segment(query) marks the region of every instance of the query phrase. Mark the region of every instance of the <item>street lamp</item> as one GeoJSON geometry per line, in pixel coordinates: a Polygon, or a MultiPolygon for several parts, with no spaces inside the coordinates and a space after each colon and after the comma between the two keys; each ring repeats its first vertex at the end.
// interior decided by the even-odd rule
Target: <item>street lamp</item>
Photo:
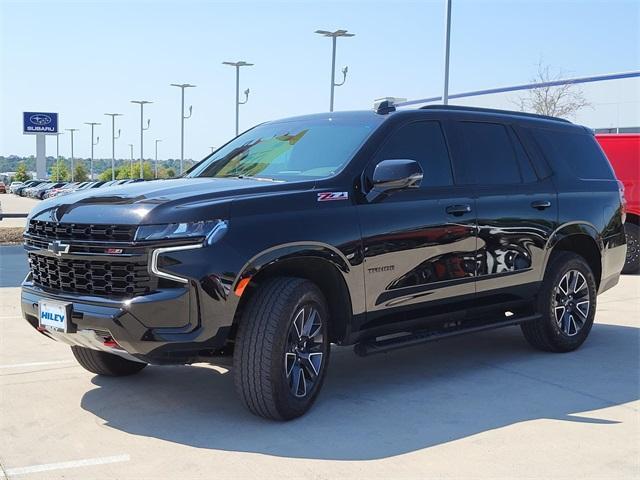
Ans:
{"type": "Polygon", "coordinates": [[[189,115],[185,117],[184,110],[184,94],[185,88],[193,88],[197,85],[187,84],[169,84],[172,86],[179,87],[181,90],[181,144],[180,167],[180,175],[183,171],[184,153],[184,120],[190,118],[192,114],[192,105],[189,106],[189,115]]]}
{"type": "MultiPolygon", "coordinates": [[[[157,180],[158,176],[158,143],[162,141],[161,139],[156,139],[155,142],[155,177],[157,180]]],[[[182,163],[181,165],[181,170],[182,168],[182,163]]]]}
{"type": "Polygon", "coordinates": [[[239,105],[247,103],[250,90],[248,89],[244,90],[245,97],[245,101],[240,101],[239,90],[239,75],[240,67],[249,66],[253,66],[254,64],[243,61],[239,61],[237,62],[222,62],[223,64],[235,67],[236,71],[236,86],[235,125],[235,135],[237,136],[239,133],[239,105]]]}
{"type": "Polygon", "coordinates": [[[60,181],[59,160],[60,162],[59,149],[59,136],[63,134],[65,132],[59,132],[55,134],[56,138],[56,181],[58,182],[60,181]]]}
{"type": "Polygon", "coordinates": [[[444,83],[442,100],[444,105],[448,105],[449,70],[450,46],[451,11],[452,0],[445,0],[446,4],[445,19],[445,41],[444,64],[444,83]]]}
{"type": "Polygon", "coordinates": [[[345,66],[342,70],[343,76],[343,81],[340,83],[335,83],[335,72],[336,50],[337,37],[352,37],[356,34],[347,33],[347,30],[337,30],[333,32],[322,30],[316,30],[315,33],[332,38],[332,63],[331,78],[330,101],[330,112],[333,112],[334,104],[334,89],[336,86],[340,86],[344,84],[346,80],[346,76],[349,68],[345,66]]]}
{"type": "Polygon", "coordinates": [[[84,123],[91,126],[91,147],[90,170],[90,180],[94,179],[93,173],[94,153],[94,146],[96,146],[99,142],[99,137],[97,137],[97,139],[94,144],[94,127],[97,125],[101,125],[101,123],[91,122],[86,122],[84,123]]]}
{"type": "Polygon", "coordinates": [[[112,133],[111,137],[112,141],[112,157],[111,161],[112,173],[112,181],[115,180],[115,140],[119,138],[121,132],[118,128],[118,136],[115,135],[115,116],[122,116],[122,114],[116,113],[105,113],[104,115],[111,117],[112,129],[112,133]]]}
{"type": "Polygon", "coordinates": [[[130,148],[130,170],[129,175],[132,180],[133,178],[133,167],[134,163],[133,150],[134,145],[132,144],[128,144],[130,148]]]}
{"type": "Polygon", "coordinates": [[[70,132],[71,150],[71,160],[70,158],[71,166],[71,180],[73,183],[74,179],[74,141],[73,143],[74,136],[74,132],[78,131],[79,129],[72,128],[70,129],[65,129],[65,130],[70,132]]]}
{"type": "Polygon", "coordinates": [[[144,126],[143,113],[144,105],[152,103],[154,102],[143,100],[134,100],[130,103],[135,103],[140,105],[140,165],[140,178],[143,179],[143,135],[144,131],[149,129],[150,125],[150,119],[147,120],[147,125],[146,129],[144,126]]]}

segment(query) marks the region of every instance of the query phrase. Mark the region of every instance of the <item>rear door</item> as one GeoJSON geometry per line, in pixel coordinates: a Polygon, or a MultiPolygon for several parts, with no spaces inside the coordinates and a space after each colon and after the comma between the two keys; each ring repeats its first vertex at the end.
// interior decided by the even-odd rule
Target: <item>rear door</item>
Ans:
{"type": "Polygon", "coordinates": [[[420,188],[396,192],[376,203],[365,203],[357,205],[363,237],[367,316],[364,329],[417,321],[429,315],[463,309],[465,300],[472,301],[474,293],[476,239],[474,202],[468,187],[454,185],[448,146],[440,122],[433,120],[415,120],[397,126],[389,135],[365,170],[364,176],[370,178],[374,168],[381,160],[396,159],[411,159],[421,164],[424,174],[420,188]]]}
{"type": "Polygon", "coordinates": [[[456,121],[454,127],[461,142],[461,146],[457,160],[460,169],[466,172],[466,181],[474,185],[478,224],[478,242],[476,265],[478,304],[495,304],[530,299],[536,291],[531,285],[539,280],[544,263],[545,247],[558,222],[558,205],[556,189],[551,179],[549,171],[537,173],[516,129],[509,124],[487,121],[456,121]]]}

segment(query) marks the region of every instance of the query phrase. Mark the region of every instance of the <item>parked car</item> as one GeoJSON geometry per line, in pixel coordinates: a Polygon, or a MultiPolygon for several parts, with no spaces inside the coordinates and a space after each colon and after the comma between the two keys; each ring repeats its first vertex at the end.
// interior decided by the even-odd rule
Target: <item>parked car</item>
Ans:
{"type": "Polygon", "coordinates": [[[623,273],[640,273],[640,134],[604,134],[595,136],[606,154],[614,169],[616,176],[624,184],[624,192],[627,203],[626,212],[625,230],[627,239],[627,255],[623,273]]]}
{"type": "Polygon", "coordinates": [[[6,194],[7,192],[6,186],[4,182],[0,182],[0,194],[6,194]]]}
{"type": "Polygon", "coordinates": [[[24,184],[24,182],[15,181],[10,184],[9,189],[10,193],[14,194],[16,189],[24,184]]]}
{"type": "Polygon", "coordinates": [[[481,330],[520,324],[525,339],[538,350],[567,353],[580,347],[592,329],[597,295],[617,285],[626,254],[622,192],[609,164],[589,129],[552,117],[466,107],[435,106],[397,112],[388,100],[369,112],[334,112],[263,123],[235,138],[177,179],[136,183],[105,189],[87,190],[37,206],[29,216],[25,242],[31,272],[22,284],[22,312],[27,321],[46,336],[69,344],[76,359],[89,372],[117,377],[137,373],[148,364],[231,363],[238,396],[251,413],[284,421],[304,414],[316,400],[328,368],[331,344],[354,345],[357,355],[365,356],[481,330]]]}
{"type": "Polygon", "coordinates": [[[46,181],[44,180],[29,180],[22,185],[16,188],[15,194],[20,196],[24,196],[26,194],[23,192],[29,188],[36,186],[46,181]]]}

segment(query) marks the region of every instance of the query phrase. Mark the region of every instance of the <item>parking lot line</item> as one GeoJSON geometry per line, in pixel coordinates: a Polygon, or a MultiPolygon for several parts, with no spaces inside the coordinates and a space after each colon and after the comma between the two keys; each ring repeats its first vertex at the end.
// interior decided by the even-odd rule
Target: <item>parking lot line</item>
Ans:
{"type": "Polygon", "coordinates": [[[5,468],[5,475],[9,477],[41,472],[90,466],[109,464],[129,461],[131,457],[127,454],[105,457],[101,457],[79,460],[55,463],[35,465],[22,467],[10,468],[5,468]]]}
{"type": "Polygon", "coordinates": [[[75,363],[71,360],[58,360],[56,361],[51,361],[35,362],[15,364],[0,365],[0,369],[6,369],[23,368],[44,366],[66,364],[75,363]]]}

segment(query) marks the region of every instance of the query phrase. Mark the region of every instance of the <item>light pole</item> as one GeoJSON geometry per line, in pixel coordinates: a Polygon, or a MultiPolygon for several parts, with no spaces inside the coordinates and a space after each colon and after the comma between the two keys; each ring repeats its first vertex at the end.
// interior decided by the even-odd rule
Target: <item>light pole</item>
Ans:
{"type": "Polygon", "coordinates": [[[60,180],[59,163],[60,159],[59,152],[59,136],[63,134],[65,132],[59,132],[55,134],[56,136],[56,181],[59,182],[60,180]]]}
{"type": "Polygon", "coordinates": [[[132,180],[133,178],[133,167],[134,163],[133,150],[134,145],[132,144],[128,144],[130,148],[130,170],[129,175],[132,180]]]}
{"type": "Polygon", "coordinates": [[[445,21],[445,41],[444,64],[444,83],[442,100],[444,105],[448,105],[449,69],[450,47],[451,10],[452,0],[445,0],[446,4],[445,21]]]}
{"type": "MultiPolygon", "coordinates": [[[[197,85],[187,84],[169,84],[172,86],[179,87],[181,90],[181,144],[180,167],[180,175],[183,171],[184,153],[184,120],[190,118],[192,114],[192,105],[189,106],[189,115],[185,117],[184,110],[184,102],[185,88],[193,88],[197,85]]],[[[157,177],[157,171],[156,174],[157,177]]]]}
{"type": "Polygon", "coordinates": [[[342,71],[343,75],[343,81],[340,83],[335,83],[335,71],[336,51],[337,37],[352,37],[356,35],[352,33],[347,33],[347,30],[337,30],[333,32],[322,30],[316,30],[315,33],[328,37],[332,39],[332,63],[331,78],[330,101],[330,112],[333,112],[334,104],[334,90],[336,86],[340,86],[344,84],[346,80],[346,76],[349,68],[345,66],[342,71]]]}
{"type": "MultiPolygon", "coordinates": [[[[155,142],[155,177],[157,180],[158,176],[158,143],[162,141],[161,139],[156,139],[155,142]]],[[[182,168],[182,163],[181,165],[181,170],[182,168]]]]}
{"type": "Polygon", "coordinates": [[[71,180],[73,183],[74,179],[74,140],[73,142],[74,136],[74,132],[78,131],[79,129],[72,128],[70,129],[65,129],[65,130],[70,132],[71,152],[71,157],[70,161],[71,165],[71,180]]]}
{"type": "Polygon", "coordinates": [[[144,126],[143,113],[144,105],[152,103],[154,102],[143,100],[135,100],[130,103],[135,103],[140,105],[140,178],[143,179],[143,135],[144,131],[149,129],[150,125],[150,119],[147,120],[147,125],[146,129],[144,126]]]}
{"type": "Polygon", "coordinates": [[[99,137],[97,137],[97,139],[94,144],[94,127],[97,125],[101,125],[101,123],[91,122],[86,122],[84,123],[91,126],[91,147],[90,170],[90,180],[94,179],[93,173],[94,153],[94,146],[96,146],[99,142],[99,137]]]}
{"type": "Polygon", "coordinates": [[[249,66],[253,66],[254,64],[243,61],[236,62],[221,62],[225,65],[233,66],[236,70],[236,87],[235,122],[235,135],[237,136],[239,133],[239,106],[243,104],[247,103],[250,90],[248,89],[244,90],[245,97],[245,101],[240,101],[239,82],[239,75],[240,67],[249,66]]]}
{"type": "Polygon", "coordinates": [[[112,157],[111,161],[112,173],[112,181],[116,180],[115,179],[115,140],[119,138],[121,132],[118,128],[118,136],[115,135],[115,117],[123,115],[119,113],[105,113],[105,115],[111,117],[112,129],[111,141],[112,145],[112,157]]]}

